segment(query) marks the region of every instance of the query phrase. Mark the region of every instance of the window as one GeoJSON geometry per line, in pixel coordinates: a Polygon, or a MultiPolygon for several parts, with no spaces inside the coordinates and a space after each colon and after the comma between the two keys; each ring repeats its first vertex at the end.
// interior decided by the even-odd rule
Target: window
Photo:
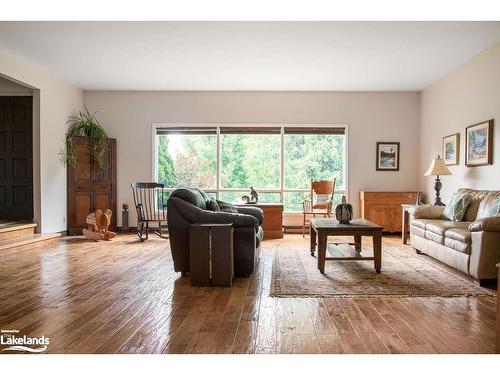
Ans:
{"type": "Polygon", "coordinates": [[[164,184],[167,188],[174,188],[186,186],[195,186],[204,189],[217,189],[216,175],[217,161],[217,136],[215,128],[170,128],[170,129],[157,129],[157,181],[164,184]]]}
{"type": "Polygon", "coordinates": [[[259,202],[284,202],[285,211],[302,211],[301,202],[309,196],[310,180],[330,179],[336,178],[335,204],[340,201],[340,196],[345,193],[345,129],[337,127],[231,127],[227,126],[187,127],[159,127],[155,127],[155,173],[157,181],[163,183],[169,191],[181,186],[194,186],[199,187],[221,200],[236,202],[249,193],[249,187],[253,186],[259,192],[259,202]]]}

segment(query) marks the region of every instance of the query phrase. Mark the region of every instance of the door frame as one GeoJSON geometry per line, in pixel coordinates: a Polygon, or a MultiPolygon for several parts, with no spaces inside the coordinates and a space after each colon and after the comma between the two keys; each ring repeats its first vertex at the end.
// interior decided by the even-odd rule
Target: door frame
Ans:
{"type": "MultiPolygon", "coordinates": [[[[33,222],[37,224],[36,232],[40,233],[42,224],[41,211],[41,178],[40,137],[40,90],[33,86],[8,76],[0,72],[0,77],[25,87],[31,90],[32,102],[32,170],[33,176],[32,183],[33,187],[32,191],[33,195],[33,222]]],[[[23,93],[7,92],[3,94],[0,93],[1,96],[30,96],[30,93],[23,93]]]]}

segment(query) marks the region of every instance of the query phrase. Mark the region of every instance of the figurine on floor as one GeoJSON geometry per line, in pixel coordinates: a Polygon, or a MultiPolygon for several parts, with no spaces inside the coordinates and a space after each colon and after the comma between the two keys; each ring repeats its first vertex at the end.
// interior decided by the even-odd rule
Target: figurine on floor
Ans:
{"type": "Polygon", "coordinates": [[[86,219],[87,229],[83,229],[83,233],[86,239],[95,240],[109,240],[115,237],[116,233],[109,231],[108,229],[111,223],[112,211],[108,208],[103,214],[103,210],[98,210],[94,213],[89,214],[86,219]]]}

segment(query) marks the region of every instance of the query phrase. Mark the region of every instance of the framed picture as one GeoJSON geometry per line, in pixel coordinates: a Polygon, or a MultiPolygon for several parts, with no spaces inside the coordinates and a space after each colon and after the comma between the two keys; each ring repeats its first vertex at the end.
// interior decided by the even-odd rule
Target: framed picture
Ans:
{"type": "Polygon", "coordinates": [[[377,142],[376,171],[399,171],[399,165],[400,143],[398,142],[377,142]]]}
{"type": "Polygon", "coordinates": [[[493,133],[493,120],[489,120],[478,124],[472,125],[466,128],[465,164],[469,167],[488,165],[492,164],[493,133]]]}
{"type": "Polygon", "coordinates": [[[443,137],[443,158],[446,165],[459,165],[459,152],[460,148],[459,143],[460,137],[460,133],[456,133],[448,136],[443,137]]]}

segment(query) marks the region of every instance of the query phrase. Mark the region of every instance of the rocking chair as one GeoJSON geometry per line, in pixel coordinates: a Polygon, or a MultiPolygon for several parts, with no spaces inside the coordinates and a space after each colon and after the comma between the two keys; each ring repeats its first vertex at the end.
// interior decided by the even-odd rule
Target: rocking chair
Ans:
{"type": "Polygon", "coordinates": [[[168,238],[167,211],[167,200],[165,197],[166,192],[163,184],[150,182],[137,182],[131,184],[134,202],[137,214],[137,235],[141,241],[145,241],[148,237],[149,230],[157,235],[162,238],[168,238]],[[158,223],[158,226],[150,226],[150,223],[154,224],[158,223]]]}

